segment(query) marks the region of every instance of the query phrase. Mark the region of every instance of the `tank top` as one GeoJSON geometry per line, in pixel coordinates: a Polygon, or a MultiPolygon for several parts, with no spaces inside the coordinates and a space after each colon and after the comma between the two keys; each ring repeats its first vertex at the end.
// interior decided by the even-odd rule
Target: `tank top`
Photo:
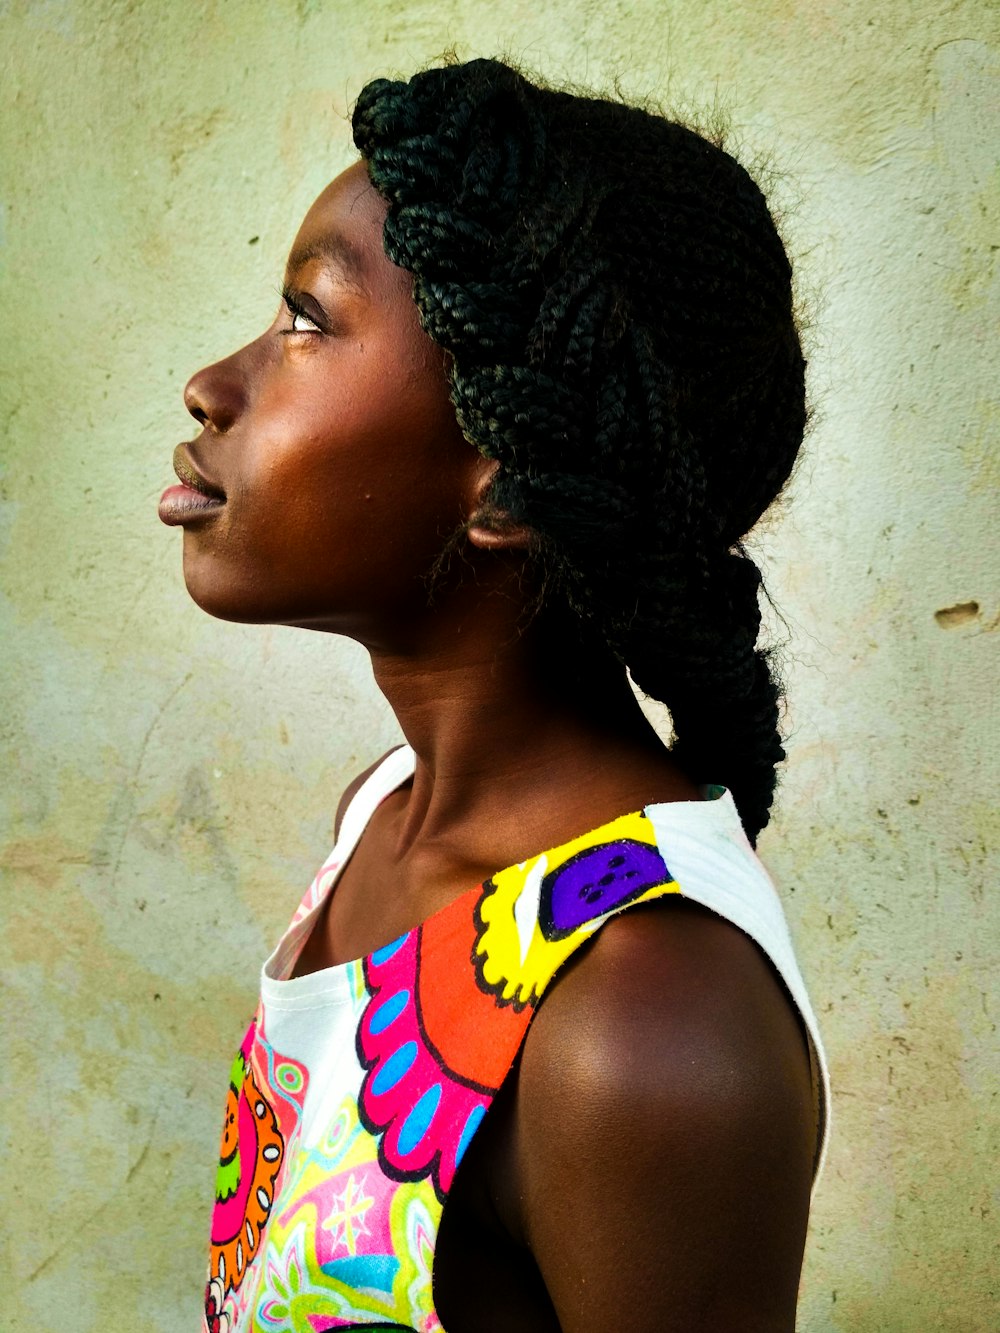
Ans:
{"type": "Polygon", "coordinates": [[[494,875],[369,957],[294,978],[290,973],[325,900],[379,802],[413,775],[414,753],[407,746],[391,753],[364,783],[345,813],[337,843],[262,970],[259,1007],[231,1068],[217,1176],[203,1327],[212,1333],[363,1328],[427,1333],[442,1328],[433,1304],[432,1271],[438,1224],[459,1163],[520,1049],[537,1004],[563,963],[615,914],[673,893],[696,901],[743,929],[770,959],[799,1013],[808,1037],[819,1131],[818,1175],[827,1139],[828,1072],[817,1026],[796,961],[778,896],[745,836],[730,793],[710,788],[713,800],[652,804],[494,875]]]}

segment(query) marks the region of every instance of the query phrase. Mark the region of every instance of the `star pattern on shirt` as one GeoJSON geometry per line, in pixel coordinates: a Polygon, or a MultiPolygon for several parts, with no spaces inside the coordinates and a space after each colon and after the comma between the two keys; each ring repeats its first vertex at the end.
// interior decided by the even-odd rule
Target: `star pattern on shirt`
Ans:
{"type": "Polygon", "coordinates": [[[341,1245],[351,1257],[356,1255],[357,1238],[370,1234],[364,1217],[374,1202],[374,1198],[364,1193],[365,1176],[357,1183],[352,1171],[342,1192],[333,1197],[331,1211],[322,1224],[323,1229],[332,1232],[331,1242],[335,1251],[341,1245]]]}

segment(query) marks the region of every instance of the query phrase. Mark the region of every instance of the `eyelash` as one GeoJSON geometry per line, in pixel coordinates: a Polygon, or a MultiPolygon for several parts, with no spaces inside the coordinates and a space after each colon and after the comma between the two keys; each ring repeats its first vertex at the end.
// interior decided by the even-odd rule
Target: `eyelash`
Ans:
{"type": "Polygon", "coordinates": [[[315,319],[304,309],[295,292],[285,285],[280,292],[281,298],[293,321],[298,317],[309,322],[313,327],[309,329],[298,329],[291,327],[280,331],[283,335],[323,333],[315,319]]]}

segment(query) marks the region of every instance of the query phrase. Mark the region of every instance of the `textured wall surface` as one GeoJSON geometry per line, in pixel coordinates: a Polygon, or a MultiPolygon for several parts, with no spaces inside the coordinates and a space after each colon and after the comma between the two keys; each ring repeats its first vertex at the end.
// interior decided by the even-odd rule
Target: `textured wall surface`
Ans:
{"type": "Polygon", "coordinates": [[[254,1002],[257,967],[329,845],[333,806],[346,779],[394,740],[396,730],[356,648],[300,633],[216,624],[187,601],[180,575],[180,539],[154,517],[175,442],[190,435],[179,392],[191,371],[253,337],[271,316],[285,250],[310,199],[352,156],[346,112],[368,76],[417,68],[454,43],[462,56],[506,50],[548,76],[729,108],[748,161],[760,150],[782,169],[773,184],[807,304],[816,423],[787,505],[759,538],[786,641],[792,756],[763,854],[779,880],[828,1042],[836,1091],[834,1145],[814,1210],[799,1317],[806,1333],[975,1333],[999,1327],[997,898],[986,849],[997,846],[996,707],[988,673],[1000,622],[995,534],[1000,313],[1000,11],[988,0],[603,0],[507,0],[268,1],[5,0],[1,5],[0,270],[4,292],[0,536],[4,674],[3,745],[5,1149],[0,1329],[66,1333],[195,1327],[225,1074],[254,1002]]]}

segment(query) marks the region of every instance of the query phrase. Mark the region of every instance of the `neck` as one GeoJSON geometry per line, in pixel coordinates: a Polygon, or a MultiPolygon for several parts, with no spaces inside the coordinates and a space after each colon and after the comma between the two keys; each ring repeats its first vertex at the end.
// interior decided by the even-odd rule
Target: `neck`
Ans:
{"type": "Polygon", "coordinates": [[[448,831],[477,818],[497,818],[500,811],[522,809],[534,799],[551,799],[552,790],[581,790],[607,782],[610,761],[659,772],[661,787],[677,776],[664,747],[643,716],[620,665],[605,648],[580,651],[577,631],[567,614],[544,610],[528,618],[524,598],[505,585],[484,592],[480,583],[471,597],[444,598],[422,622],[422,633],[404,647],[370,647],[375,678],[416,755],[416,770],[402,833],[403,841],[448,836],[448,831]]]}

